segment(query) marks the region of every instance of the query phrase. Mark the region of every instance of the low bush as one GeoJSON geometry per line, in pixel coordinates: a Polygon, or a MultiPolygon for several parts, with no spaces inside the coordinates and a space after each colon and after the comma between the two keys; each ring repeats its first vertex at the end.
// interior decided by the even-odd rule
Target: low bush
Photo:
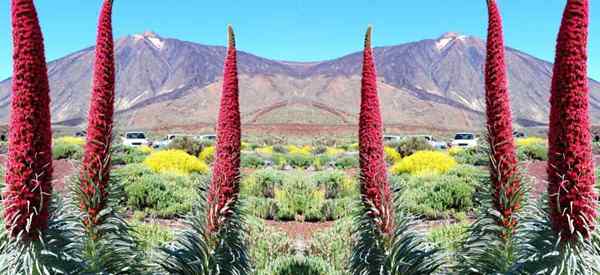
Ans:
{"type": "Polygon", "coordinates": [[[299,155],[308,156],[312,154],[312,147],[307,145],[301,147],[294,145],[289,145],[287,148],[287,152],[291,155],[299,155]]]}
{"type": "Polygon", "coordinates": [[[277,205],[275,200],[271,198],[266,198],[260,197],[250,196],[244,198],[245,212],[252,216],[264,219],[275,219],[277,212],[277,205]]]}
{"type": "Polygon", "coordinates": [[[185,137],[177,137],[170,142],[166,149],[175,150],[179,150],[184,151],[190,155],[194,156],[198,156],[205,148],[213,145],[213,141],[202,140],[198,140],[192,137],[183,136],[185,137]]]}
{"type": "Polygon", "coordinates": [[[135,240],[138,247],[143,251],[147,253],[158,247],[162,246],[173,240],[175,236],[172,229],[158,224],[142,223],[136,223],[134,222],[131,227],[132,235],[135,240]]]}
{"type": "Polygon", "coordinates": [[[517,147],[517,153],[519,160],[523,161],[532,160],[541,160],[543,161],[548,160],[548,146],[544,143],[530,143],[532,144],[522,145],[517,147]]]}
{"type": "Polygon", "coordinates": [[[446,218],[452,216],[456,213],[461,212],[471,211],[474,206],[474,195],[476,190],[478,179],[469,177],[460,177],[455,174],[449,174],[445,175],[407,176],[401,179],[402,191],[400,198],[401,203],[410,213],[430,219],[446,218]]]}
{"type": "Polygon", "coordinates": [[[515,141],[516,145],[519,146],[527,146],[531,145],[540,144],[544,145],[548,142],[546,140],[538,137],[529,137],[525,138],[517,138],[515,141]]]}
{"type": "Polygon", "coordinates": [[[208,146],[203,149],[199,155],[199,159],[205,162],[206,163],[211,163],[214,161],[215,157],[215,147],[213,146],[208,146]]]}
{"type": "Polygon", "coordinates": [[[291,220],[296,219],[312,221],[316,221],[325,220],[322,211],[322,207],[325,201],[325,192],[316,188],[316,187],[302,172],[294,172],[285,177],[285,181],[283,185],[275,188],[275,198],[277,209],[276,218],[280,220],[291,220]]]}
{"type": "Polygon", "coordinates": [[[145,211],[153,215],[167,218],[188,213],[197,197],[197,188],[199,187],[200,177],[196,176],[185,176],[177,174],[167,173],[163,173],[157,174],[143,164],[132,164],[116,170],[115,173],[119,178],[126,196],[126,204],[133,210],[145,211]]]}
{"type": "Polygon", "coordinates": [[[313,162],[313,157],[311,154],[307,154],[293,153],[295,154],[290,154],[288,158],[287,159],[287,163],[293,167],[300,168],[307,168],[311,166],[313,162]]]}
{"type": "Polygon", "coordinates": [[[419,151],[431,151],[435,149],[423,138],[414,137],[410,138],[404,139],[397,144],[397,151],[401,157],[406,157],[411,155],[419,151]]]}
{"type": "Polygon", "coordinates": [[[456,161],[446,153],[434,151],[420,151],[402,159],[391,168],[391,172],[398,175],[399,174],[408,173],[412,175],[441,174],[445,173],[456,166],[456,161]]]}
{"type": "Polygon", "coordinates": [[[270,198],[274,198],[275,188],[283,185],[284,178],[284,174],[282,172],[272,169],[265,169],[261,170],[258,170],[249,176],[245,177],[241,182],[241,194],[245,196],[253,196],[270,198]]]}
{"type": "Polygon", "coordinates": [[[187,175],[191,173],[195,173],[206,174],[209,169],[205,163],[197,158],[181,150],[166,150],[162,151],[158,151],[151,154],[144,160],[144,164],[149,167],[152,171],[160,173],[166,173],[164,172],[174,173],[182,175],[187,175]]]}
{"type": "Polygon", "coordinates": [[[323,218],[327,220],[337,220],[342,218],[351,215],[357,204],[357,198],[346,197],[345,198],[331,199],[327,199],[324,203],[322,208],[323,218]]]}
{"type": "Polygon", "coordinates": [[[465,164],[480,166],[487,166],[489,163],[489,154],[487,150],[482,147],[478,146],[477,147],[465,148],[454,147],[449,149],[450,156],[453,156],[458,163],[465,164]]]}
{"type": "Polygon", "coordinates": [[[58,160],[63,159],[67,159],[78,160],[82,159],[84,152],[83,146],[79,144],[67,143],[56,140],[53,144],[52,151],[53,159],[58,160]]]}
{"type": "Polygon", "coordinates": [[[274,154],[273,146],[268,146],[264,147],[256,148],[255,151],[259,154],[265,156],[270,156],[274,154]]]}
{"type": "Polygon", "coordinates": [[[112,147],[112,154],[111,156],[113,165],[125,165],[130,164],[139,163],[143,162],[148,155],[154,151],[146,149],[150,147],[144,146],[135,147],[119,144],[112,147]]]}
{"type": "Polygon", "coordinates": [[[345,169],[356,168],[360,165],[359,164],[358,156],[346,156],[336,159],[335,165],[337,169],[345,169]]]}
{"type": "Polygon", "coordinates": [[[268,273],[260,273],[262,272],[266,272],[269,265],[278,257],[293,254],[293,247],[292,240],[289,239],[285,233],[272,228],[273,227],[266,226],[264,222],[256,218],[249,216],[246,220],[247,228],[248,232],[247,236],[248,252],[249,256],[252,260],[254,267],[258,274],[273,275],[268,273]]]}
{"type": "Polygon", "coordinates": [[[265,166],[265,162],[263,158],[262,158],[256,154],[252,153],[248,154],[245,153],[241,155],[241,157],[240,164],[242,168],[261,168],[265,166]]]}
{"type": "Polygon", "coordinates": [[[331,275],[335,274],[331,269],[329,263],[318,257],[295,255],[297,256],[289,256],[276,258],[264,273],[258,273],[264,275],[296,275],[300,274],[305,275],[331,275]]]}
{"type": "Polygon", "coordinates": [[[347,262],[352,252],[352,247],[348,243],[352,238],[353,219],[349,217],[338,220],[334,223],[332,227],[315,233],[312,238],[308,251],[308,255],[318,256],[322,258],[331,265],[333,272],[340,272],[341,275],[345,271],[347,266],[347,262]]]}
{"type": "Polygon", "coordinates": [[[339,156],[344,153],[345,153],[345,150],[340,148],[332,147],[327,147],[324,153],[324,154],[330,158],[335,158],[339,156]]]}
{"type": "Polygon", "coordinates": [[[317,173],[312,176],[312,179],[316,186],[325,190],[325,198],[330,199],[339,197],[343,193],[351,193],[353,190],[343,190],[346,188],[350,188],[353,186],[351,184],[347,184],[346,181],[350,181],[349,180],[344,172],[339,170],[334,170],[330,171],[325,171],[317,173]]]}
{"type": "Polygon", "coordinates": [[[444,250],[449,252],[454,253],[459,249],[468,236],[468,232],[469,224],[465,223],[459,223],[455,224],[451,224],[445,225],[431,229],[431,230],[427,236],[427,239],[437,247],[444,250]]]}
{"type": "Polygon", "coordinates": [[[402,155],[394,148],[387,146],[385,148],[384,146],[385,159],[388,164],[393,164],[401,160],[402,159],[402,155]]]}

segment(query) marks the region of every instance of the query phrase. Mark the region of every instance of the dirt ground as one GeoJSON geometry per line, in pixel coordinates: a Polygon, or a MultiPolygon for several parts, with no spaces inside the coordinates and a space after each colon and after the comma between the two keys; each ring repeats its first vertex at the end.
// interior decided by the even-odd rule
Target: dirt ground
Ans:
{"type": "MultiPolygon", "coordinates": [[[[54,191],[61,192],[61,193],[65,191],[65,183],[69,176],[73,175],[77,168],[77,162],[69,160],[54,160],[53,163],[53,185],[54,191]]],[[[2,167],[6,167],[7,155],[2,154],[0,157],[0,164],[2,167]]]]}

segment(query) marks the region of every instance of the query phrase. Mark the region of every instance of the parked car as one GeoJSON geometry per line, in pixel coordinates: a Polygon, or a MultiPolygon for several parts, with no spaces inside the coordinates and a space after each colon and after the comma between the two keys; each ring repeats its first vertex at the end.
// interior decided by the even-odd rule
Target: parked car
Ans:
{"type": "Polygon", "coordinates": [[[397,142],[401,140],[402,138],[401,136],[395,135],[385,135],[383,136],[384,142],[397,142]]]}
{"type": "Polygon", "coordinates": [[[85,137],[87,136],[87,132],[86,130],[83,130],[75,132],[74,136],[79,137],[85,137]]]}
{"type": "Polygon", "coordinates": [[[433,148],[440,149],[447,149],[448,145],[446,142],[441,141],[437,141],[433,136],[429,135],[408,135],[410,136],[405,136],[404,139],[415,138],[421,138],[426,140],[433,148]]]}
{"type": "Polygon", "coordinates": [[[179,134],[168,134],[165,138],[165,139],[153,142],[152,147],[156,149],[166,147],[171,144],[172,141],[179,137],[185,137],[189,135],[179,134]]]}
{"type": "Polygon", "coordinates": [[[150,145],[149,141],[148,141],[144,132],[126,132],[124,136],[122,138],[122,143],[125,145],[131,146],[135,146],[150,145]]]}
{"type": "Polygon", "coordinates": [[[198,136],[199,141],[200,140],[215,141],[216,141],[217,136],[214,134],[204,134],[206,135],[202,135],[198,136]]]}
{"type": "Polygon", "coordinates": [[[513,137],[518,138],[524,138],[528,136],[523,132],[518,131],[514,131],[513,133],[513,137]]]}
{"type": "Polygon", "coordinates": [[[474,147],[478,145],[478,137],[473,133],[457,133],[454,138],[455,139],[451,142],[451,146],[462,147],[466,148],[470,147],[474,147]]]}

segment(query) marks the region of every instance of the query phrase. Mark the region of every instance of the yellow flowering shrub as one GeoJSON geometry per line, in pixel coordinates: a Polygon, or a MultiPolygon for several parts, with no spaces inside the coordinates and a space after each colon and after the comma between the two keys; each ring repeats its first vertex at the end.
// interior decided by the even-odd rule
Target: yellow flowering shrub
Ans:
{"type": "Polygon", "coordinates": [[[139,145],[136,149],[140,152],[142,153],[149,154],[153,152],[153,149],[151,147],[144,145],[140,146],[139,145]]]}
{"type": "Polygon", "coordinates": [[[452,147],[448,149],[448,152],[450,156],[455,156],[459,154],[464,151],[464,149],[460,147],[454,146],[456,147],[452,147]]]}
{"type": "Polygon", "coordinates": [[[441,174],[445,173],[456,166],[457,164],[453,157],[445,153],[436,151],[418,151],[418,152],[401,160],[391,167],[391,172],[394,174],[401,174],[408,173],[412,175],[441,174]]]}
{"type": "Polygon", "coordinates": [[[165,150],[161,151],[157,151],[152,153],[144,160],[144,164],[153,171],[159,173],[165,173],[169,172],[182,175],[186,175],[192,173],[199,173],[203,174],[208,172],[209,168],[203,161],[181,150],[165,150]]]}
{"type": "Polygon", "coordinates": [[[359,147],[359,144],[358,143],[354,143],[349,146],[350,150],[354,151],[358,151],[359,147]]]}
{"type": "Polygon", "coordinates": [[[519,146],[524,146],[535,145],[539,144],[544,145],[546,144],[546,140],[538,137],[529,137],[525,138],[520,138],[516,139],[516,145],[519,146]]]}
{"type": "Polygon", "coordinates": [[[290,145],[287,147],[289,155],[305,155],[303,156],[311,155],[312,153],[312,147],[307,145],[301,147],[294,145],[290,145]]]}
{"type": "Polygon", "coordinates": [[[54,142],[57,143],[72,145],[84,145],[85,143],[85,138],[81,137],[65,136],[64,137],[60,137],[55,139],[54,142]]]}
{"type": "Polygon", "coordinates": [[[402,159],[402,157],[398,151],[397,153],[397,150],[391,147],[386,146],[385,148],[384,146],[384,150],[386,162],[394,164],[402,159]]]}
{"type": "Polygon", "coordinates": [[[345,151],[342,149],[334,147],[327,147],[325,153],[324,153],[327,157],[332,158],[334,158],[344,153],[345,151]]]}
{"type": "Polygon", "coordinates": [[[205,162],[206,163],[211,163],[214,161],[215,155],[215,147],[213,146],[209,146],[205,148],[204,148],[199,155],[200,160],[205,162]]]}
{"type": "Polygon", "coordinates": [[[272,155],[273,153],[273,146],[264,146],[266,147],[261,147],[256,149],[256,151],[258,154],[265,155],[272,155]]]}

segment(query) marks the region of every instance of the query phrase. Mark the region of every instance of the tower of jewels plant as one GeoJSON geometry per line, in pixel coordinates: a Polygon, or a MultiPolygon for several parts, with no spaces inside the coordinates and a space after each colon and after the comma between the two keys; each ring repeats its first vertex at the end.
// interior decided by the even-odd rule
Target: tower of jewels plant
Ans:
{"type": "Polygon", "coordinates": [[[190,228],[181,234],[173,246],[162,248],[163,258],[158,263],[168,274],[248,274],[250,270],[250,265],[245,243],[245,230],[238,200],[240,168],[241,130],[241,120],[239,108],[239,95],[237,71],[237,56],[233,28],[228,26],[228,47],[224,70],[224,78],[217,127],[216,159],[213,168],[208,190],[202,190],[198,202],[194,207],[192,215],[189,219],[190,228]]]}
{"type": "Polygon", "coordinates": [[[512,268],[517,259],[517,229],[520,210],[522,209],[525,192],[518,169],[518,163],[513,136],[512,119],[509,94],[502,25],[502,20],[496,0],[487,0],[488,16],[488,30],[486,52],[486,60],[484,72],[485,79],[486,121],[490,163],[489,168],[490,173],[489,182],[481,193],[481,204],[479,208],[477,220],[470,226],[469,235],[458,254],[458,263],[462,274],[488,274],[496,272],[507,272],[512,268]]]}
{"type": "Polygon", "coordinates": [[[549,146],[547,170],[548,174],[547,205],[535,212],[534,216],[527,222],[524,235],[527,239],[523,259],[522,271],[529,274],[600,274],[600,237],[597,227],[598,196],[594,187],[595,179],[592,155],[589,113],[589,91],[587,73],[587,46],[589,22],[589,0],[568,0],[565,7],[556,45],[556,53],[551,87],[549,129],[548,140],[549,146]]]}
{"type": "Polygon", "coordinates": [[[55,215],[60,206],[55,207],[52,195],[52,177],[53,169],[51,144],[52,140],[49,87],[42,32],[40,26],[36,9],[32,0],[12,0],[11,5],[13,45],[13,69],[8,159],[6,170],[6,184],[3,194],[3,216],[5,228],[0,231],[0,274],[57,274],[64,271],[65,240],[62,236],[63,223],[57,222],[55,215]]]}
{"type": "Polygon", "coordinates": [[[403,213],[400,205],[395,205],[394,194],[391,189],[388,179],[386,163],[384,158],[383,131],[377,87],[376,72],[371,44],[372,28],[368,27],[365,37],[361,97],[361,106],[359,122],[359,139],[360,179],[362,202],[356,217],[353,232],[355,241],[349,265],[349,269],[352,274],[381,274],[385,275],[408,274],[431,274],[440,267],[441,261],[436,250],[428,248],[422,238],[414,229],[414,220],[403,213]]]}

